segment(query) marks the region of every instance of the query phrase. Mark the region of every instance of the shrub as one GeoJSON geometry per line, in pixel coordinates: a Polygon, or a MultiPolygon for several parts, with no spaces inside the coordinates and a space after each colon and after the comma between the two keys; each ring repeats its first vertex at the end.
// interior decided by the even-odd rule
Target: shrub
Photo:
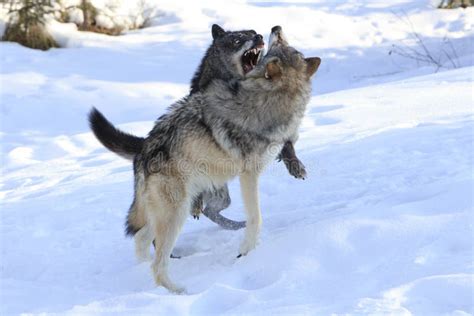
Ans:
{"type": "Polygon", "coordinates": [[[442,0],[438,7],[438,8],[447,9],[459,8],[460,7],[465,8],[470,6],[474,6],[474,0],[442,0]]]}
{"type": "Polygon", "coordinates": [[[80,31],[86,31],[106,34],[107,35],[119,35],[123,32],[123,28],[118,26],[108,27],[101,26],[98,22],[98,18],[100,13],[98,9],[88,0],[81,0],[79,4],[77,5],[70,6],[62,10],[61,18],[59,19],[65,22],[71,22],[75,23],[80,31]],[[71,21],[69,15],[70,10],[79,10],[82,14],[82,20],[75,20],[71,21]]]}
{"type": "Polygon", "coordinates": [[[54,11],[50,0],[10,0],[9,19],[5,32],[2,38],[3,41],[9,41],[16,42],[24,46],[36,49],[47,50],[53,47],[59,47],[52,37],[47,31],[45,27],[45,16],[54,11]]]}

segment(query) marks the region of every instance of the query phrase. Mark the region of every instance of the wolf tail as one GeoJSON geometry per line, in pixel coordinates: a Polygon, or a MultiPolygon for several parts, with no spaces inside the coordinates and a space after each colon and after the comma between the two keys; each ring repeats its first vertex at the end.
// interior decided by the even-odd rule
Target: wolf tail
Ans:
{"type": "Polygon", "coordinates": [[[90,127],[96,137],[106,148],[124,158],[131,160],[139,153],[141,152],[145,139],[143,137],[139,137],[123,132],[116,128],[106,119],[102,113],[93,107],[89,114],[89,119],[90,127]]]}
{"type": "MultiPolygon", "coordinates": [[[[135,156],[141,152],[144,142],[144,138],[135,136],[121,131],[113,126],[112,123],[107,120],[102,113],[93,107],[89,114],[89,119],[90,127],[97,139],[109,150],[129,160],[133,160],[135,156]]],[[[129,210],[129,211],[125,225],[126,227],[126,235],[132,236],[145,226],[146,222],[143,208],[139,204],[135,198],[129,210]]]]}

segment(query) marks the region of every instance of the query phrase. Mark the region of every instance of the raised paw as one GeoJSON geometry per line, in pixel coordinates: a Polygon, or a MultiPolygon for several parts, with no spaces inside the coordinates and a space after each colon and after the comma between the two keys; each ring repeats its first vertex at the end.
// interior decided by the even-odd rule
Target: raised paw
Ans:
{"type": "Polygon", "coordinates": [[[289,160],[284,160],[284,162],[287,168],[289,173],[293,176],[298,179],[302,179],[304,180],[307,176],[306,170],[305,167],[302,162],[298,159],[293,159],[289,160]]]}

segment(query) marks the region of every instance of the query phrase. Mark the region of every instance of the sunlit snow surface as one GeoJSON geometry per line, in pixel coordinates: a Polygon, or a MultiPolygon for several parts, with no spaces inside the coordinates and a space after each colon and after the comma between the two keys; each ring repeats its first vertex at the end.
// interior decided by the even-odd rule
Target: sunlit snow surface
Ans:
{"type": "MultiPolygon", "coordinates": [[[[77,32],[72,24],[49,23],[49,29],[58,41],[69,48],[43,52],[27,49],[11,43],[0,43],[1,158],[0,207],[0,311],[2,315],[54,313],[76,315],[187,315],[247,314],[264,315],[392,314],[401,315],[470,315],[473,311],[473,118],[473,10],[435,10],[432,1],[388,1],[240,2],[206,2],[148,1],[162,12],[152,27],[114,37],[77,32]],[[292,44],[307,56],[321,56],[323,63],[313,81],[313,95],[300,131],[297,153],[308,169],[309,178],[304,181],[292,179],[281,163],[271,163],[260,182],[263,225],[259,246],[246,257],[235,259],[244,231],[224,231],[206,219],[187,221],[173,253],[183,258],[171,261],[170,275],[188,290],[186,295],[173,295],[154,285],[148,263],[136,264],[132,240],[124,238],[123,223],[133,192],[131,164],[102,148],[89,131],[85,114],[94,105],[122,129],[144,136],[169,104],[187,94],[190,80],[211,38],[209,27],[214,22],[232,30],[253,28],[267,37],[271,26],[282,24],[292,44]],[[393,44],[399,45],[410,37],[411,28],[395,15],[406,14],[432,51],[436,53],[447,35],[456,51],[456,69],[445,59],[445,67],[434,73],[437,68],[387,53],[393,44]]],[[[237,219],[245,218],[237,180],[230,185],[233,202],[225,215],[237,219]]],[[[134,6],[128,5],[123,10],[133,15],[134,6]]]]}

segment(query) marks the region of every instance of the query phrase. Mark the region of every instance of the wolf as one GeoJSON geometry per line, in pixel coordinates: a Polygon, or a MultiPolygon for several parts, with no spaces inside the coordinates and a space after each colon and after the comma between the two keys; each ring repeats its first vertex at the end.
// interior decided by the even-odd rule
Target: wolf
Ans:
{"type": "MultiPolygon", "coordinates": [[[[152,266],[155,282],[173,292],[179,293],[185,290],[171,281],[167,272],[171,251],[193,203],[194,198],[203,192],[210,191],[223,186],[232,178],[239,176],[247,223],[244,239],[239,247],[239,256],[245,255],[256,246],[261,223],[261,217],[258,199],[258,180],[260,173],[287,141],[296,142],[299,127],[311,94],[311,78],[321,63],[321,58],[305,58],[300,52],[288,45],[280,27],[273,27],[268,52],[245,76],[243,80],[232,83],[222,80],[212,80],[204,91],[193,93],[172,105],[167,113],[158,119],[137,153],[133,155],[134,167],[134,197],[131,210],[135,217],[134,223],[139,226],[135,238],[136,253],[139,258],[148,259],[149,244],[155,239],[155,256],[152,266]]],[[[137,148],[126,148],[119,143],[124,139],[119,137],[110,144],[124,155],[135,153],[137,148]]],[[[94,108],[89,115],[93,118],[102,115],[94,108]]],[[[113,136],[119,130],[113,129],[113,136]]],[[[129,134],[122,133],[125,138],[129,134]]]]}
{"type": "MultiPolygon", "coordinates": [[[[231,89],[238,87],[238,81],[243,79],[246,74],[254,68],[263,54],[264,48],[264,43],[262,35],[258,34],[253,30],[227,31],[215,23],[211,29],[213,41],[207,50],[192,78],[189,95],[200,92],[205,90],[213,80],[220,80],[227,81],[231,89]]],[[[132,135],[116,130],[111,123],[99,114],[90,117],[92,129],[99,140],[105,147],[127,159],[133,160],[133,157],[141,151],[145,138],[132,135]]],[[[221,211],[229,206],[231,201],[227,185],[203,192],[194,199],[191,213],[196,219],[202,213],[211,220],[226,229],[239,229],[245,227],[245,222],[231,220],[221,215],[221,211]]],[[[303,179],[307,176],[304,165],[297,157],[292,142],[287,141],[278,156],[278,160],[284,162],[290,174],[296,178],[303,179]]],[[[126,222],[126,235],[133,236],[139,229],[140,225],[135,224],[136,215],[130,212],[126,222]]]]}
{"type": "MultiPolygon", "coordinates": [[[[235,90],[238,85],[238,80],[240,80],[250,71],[255,67],[261,57],[264,46],[263,37],[252,30],[232,32],[226,31],[215,23],[212,27],[213,44],[207,50],[192,80],[191,85],[190,94],[205,90],[212,80],[223,80],[228,81],[231,88],[235,90]]],[[[221,186],[221,188],[203,192],[195,198],[192,209],[193,216],[198,219],[201,212],[214,222],[219,224],[223,228],[235,230],[245,227],[245,222],[239,222],[228,219],[220,214],[221,211],[229,206],[231,201],[227,185],[221,186]],[[202,205],[207,205],[204,209],[202,205]]],[[[283,161],[290,174],[299,179],[305,179],[306,175],[304,164],[297,158],[292,141],[286,141],[282,150],[278,155],[278,161],[283,161]]]]}
{"type": "Polygon", "coordinates": [[[254,30],[226,31],[217,24],[213,24],[211,30],[213,41],[204,55],[191,81],[190,94],[205,90],[210,83],[215,79],[233,82],[244,78],[245,74],[254,68],[262,54],[264,50],[264,43],[262,34],[257,34],[254,30]]]}

